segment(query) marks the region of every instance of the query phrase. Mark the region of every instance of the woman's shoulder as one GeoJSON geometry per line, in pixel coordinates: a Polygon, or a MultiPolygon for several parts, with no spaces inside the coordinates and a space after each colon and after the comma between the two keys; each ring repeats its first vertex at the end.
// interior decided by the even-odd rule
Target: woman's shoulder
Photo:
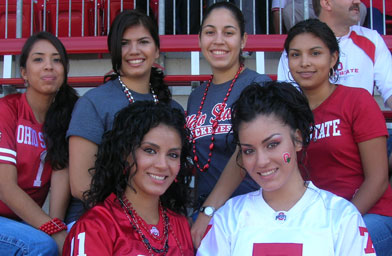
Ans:
{"type": "Polygon", "coordinates": [[[256,201],[260,200],[261,196],[261,190],[257,190],[241,195],[239,195],[229,199],[220,209],[218,209],[217,213],[224,215],[228,214],[229,215],[233,214],[238,214],[243,210],[249,210],[254,205],[253,203],[256,199],[256,201]]]}
{"type": "Polygon", "coordinates": [[[122,96],[122,92],[121,89],[117,88],[117,85],[115,81],[111,80],[95,88],[93,88],[89,90],[80,97],[76,103],[75,108],[76,109],[84,108],[90,106],[104,106],[105,108],[108,106],[112,106],[109,104],[113,103],[114,99],[115,99],[122,96]]]}
{"type": "Polygon", "coordinates": [[[177,100],[171,99],[170,101],[170,105],[171,107],[179,110],[183,113],[184,113],[184,109],[181,104],[176,101],[177,100]]]}
{"type": "Polygon", "coordinates": [[[247,78],[252,81],[250,82],[263,83],[269,81],[271,81],[271,79],[268,75],[262,74],[259,73],[251,69],[247,68],[244,71],[244,77],[248,77],[247,78]]]}
{"type": "Polygon", "coordinates": [[[17,93],[13,94],[7,95],[1,98],[0,99],[0,107],[1,109],[8,108],[15,108],[21,103],[23,94],[19,93],[17,93]]]}
{"type": "Polygon", "coordinates": [[[110,80],[106,82],[105,83],[87,91],[81,98],[85,97],[90,98],[102,97],[106,97],[112,93],[113,91],[117,91],[116,86],[117,88],[117,84],[115,80],[110,80]]]}
{"type": "Polygon", "coordinates": [[[174,220],[178,223],[186,223],[188,226],[189,224],[187,217],[179,213],[177,213],[169,209],[166,209],[167,216],[171,219],[169,220],[174,220]]]}
{"type": "Polygon", "coordinates": [[[362,97],[368,98],[372,98],[372,96],[366,89],[357,87],[354,87],[342,85],[338,84],[340,85],[337,85],[337,91],[339,92],[340,96],[341,97],[345,97],[355,99],[357,98],[352,96],[355,96],[359,97],[364,98],[362,97]]]}
{"type": "Polygon", "coordinates": [[[351,105],[351,108],[345,107],[345,110],[352,109],[358,109],[367,108],[370,106],[376,107],[377,103],[372,95],[365,89],[364,88],[352,87],[342,85],[338,85],[336,91],[337,91],[336,96],[334,100],[339,102],[340,104],[344,103],[346,105],[351,105]]]}
{"type": "Polygon", "coordinates": [[[120,206],[117,206],[115,201],[117,197],[113,194],[112,194],[106,198],[104,202],[99,203],[93,207],[83,214],[79,220],[77,221],[75,225],[92,226],[99,227],[104,229],[112,226],[113,222],[116,218],[116,209],[120,206]]]}
{"type": "Polygon", "coordinates": [[[0,99],[0,112],[2,113],[1,117],[6,118],[18,118],[19,115],[23,108],[25,108],[24,106],[28,104],[24,96],[24,94],[17,93],[15,94],[8,95],[1,98],[0,99]]]}

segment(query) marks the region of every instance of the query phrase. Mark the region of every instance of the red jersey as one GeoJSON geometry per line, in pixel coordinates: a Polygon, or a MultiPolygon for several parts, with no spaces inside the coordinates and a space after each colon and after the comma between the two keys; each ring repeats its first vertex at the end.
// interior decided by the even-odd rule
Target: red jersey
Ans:
{"type": "MultiPolygon", "coordinates": [[[[63,255],[102,255],[127,255],[131,256],[144,255],[150,255],[145,245],[141,240],[139,235],[133,228],[119,201],[115,195],[111,194],[103,203],[97,205],[85,213],[75,224],[72,228],[65,241],[63,249],[63,255]]],[[[168,243],[169,247],[168,251],[165,255],[170,256],[187,256],[194,255],[194,251],[190,232],[190,228],[186,218],[167,209],[167,215],[169,219],[169,238],[168,243]]],[[[146,236],[152,246],[159,249],[163,248],[165,239],[156,240],[148,236],[146,236]]],[[[161,217],[157,226],[159,231],[159,226],[163,226],[163,221],[161,217]]],[[[159,254],[154,253],[154,255],[164,255],[159,254]]]]}
{"type": "MultiPolygon", "coordinates": [[[[363,89],[357,88],[353,88],[339,85],[331,95],[319,106],[313,110],[315,122],[315,131],[312,136],[312,140],[307,149],[307,158],[306,165],[310,173],[310,178],[316,186],[325,190],[329,191],[350,201],[364,181],[364,174],[359,150],[358,143],[379,137],[388,135],[385,123],[385,120],[379,107],[370,94],[363,89]]],[[[392,190],[390,185],[384,194],[372,208],[367,212],[387,216],[392,216],[392,190]]]]}
{"type": "MultiPolygon", "coordinates": [[[[43,125],[36,120],[32,110],[27,101],[25,94],[13,94],[0,99],[0,163],[15,165],[17,170],[17,183],[38,205],[42,206],[47,196],[50,185],[50,179],[52,170],[50,164],[45,162],[46,151],[46,147],[42,130],[43,125]]],[[[18,216],[13,213],[11,209],[0,200],[0,216],[9,218],[18,219],[18,216]]]]}

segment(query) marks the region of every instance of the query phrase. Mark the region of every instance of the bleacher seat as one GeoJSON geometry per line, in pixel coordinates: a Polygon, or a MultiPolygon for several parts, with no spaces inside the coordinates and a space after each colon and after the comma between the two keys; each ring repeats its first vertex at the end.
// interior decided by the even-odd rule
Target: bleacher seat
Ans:
{"type": "MultiPolygon", "coordinates": [[[[23,0],[22,21],[22,37],[25,38],[31,36],[31,26],[32,25],[32,33],[36,32],[38,28],[38,22],[34,19],[31,25],[31,15],[32,0],[23,0]]],[[[8,0],[8,13],[7,34],[7,38],[16,38],[16,18],[17,0],[8,0]]],[[[5,1],[1,0],[0,3],[0,38],[5,38],[6,11],[5,1]]],[[[37,9],[35,4],[33,4],[33,8],[34,16],[36,16],[37,9]]]]}
{"type": "MultiPolygon", "coordinates": [[[[108,15],[109,15],[109,19],[110,21],[109,26],[113,21],[116,16],[121,12],[121,0],[112,0],[108,1],[106,0],[102,0],[102,12],[103,28],[104,34],[107,34],[108,22],[108,15]],[[110,1],[110,9],[109,14],[108,13],[109,5],[108,7],[110,1]]],[[[130,10],[134,9],[134,0],[123,0],[123,10],[130,10]]]]}
{"type": "MultiPolygon", "coordinates": [[[[58,37],[65,37],[69,36],[69,1],[71,1],[71,36],[94,36],[94,0],[57,0],[59,1],[58,10],[58,37]],[[82,35],[82,25],[83,17],[82,8],[83,2],[84,1],[84,32],[82,35]]],[[[39,0],[38,3],[38,7],[40,14],[40,28],[44,27],[43,26],[44,6],[44,2],[46,1],[46,30],[56,35],[56,0],[39,0]]]]}
{"type": "MultiPolygon", "coordinates": [[[[109,11],[110,19],[109,17],[110,22],[109,26],[113,21],[116,16],[121,12],[121,0],[110,0],[110,13],[109,11]]],[[[105,35],[107,34],[108,24],[108,8],[109,1],[107,0],[102,0],[102,9],[103,30],[105,35]]],[[[159,4],[159,0],[150,0],[149,5],[150,15],[152,15],[155,21],[158,21],[159,4]]],[[[134,0],[123,0],[123,10],[130,10],[134,9],[134,0]]],[[[135,8],[139,8],[137,4],[135,8]]]]}
{"type": "Polygon", "coordinates": [[[386,22],[386,34],[388,35],[392,35],[392,19],[387,19],[386,22]]]}

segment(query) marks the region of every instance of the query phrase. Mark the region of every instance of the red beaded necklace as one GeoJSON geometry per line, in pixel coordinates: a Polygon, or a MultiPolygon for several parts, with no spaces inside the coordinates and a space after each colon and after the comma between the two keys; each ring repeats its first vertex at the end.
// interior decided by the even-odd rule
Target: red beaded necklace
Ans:
{"type": "MultiPolygon", "coordinates": [[[[195,138],[192,139],[193,149],[194,158],[193,159],[196,166],[201,172],[207,171],[209,167],[211,160],[212,155],[212,151],[214,147],[214,142],[215,138],[214,137],[216,130],[218,126],[218,120],[220,120],[221,115],[223,111],[223,109],[229,97],[233,87],[236,81],[244,66],[242,63],[232,81],[224,99],[218,112],[219,113],[215,120],[214,120],[212,124],[211,143],[209,146],[210,151],[208,155],[208,159],[206,164],[202,167],[200,166],[198,156],[197,158],[196,149],[196,142],[195,138]]],[[[196,128],[197,123],[201,114],[204,103],[205,102],[209,87],[210,87],[213,76],[212,75],[206,86],[201,102],[199,109],[196,116],[196,121],[194,125],[193,130],[197,129],[196,128]]]]}

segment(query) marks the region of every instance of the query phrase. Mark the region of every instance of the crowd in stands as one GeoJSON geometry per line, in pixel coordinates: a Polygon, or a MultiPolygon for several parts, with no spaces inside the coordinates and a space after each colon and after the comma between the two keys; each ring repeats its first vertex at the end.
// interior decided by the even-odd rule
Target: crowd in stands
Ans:
{"type": "MultiPolygon", "coordinates": [[[[95,5],[94,1],[86,1],[84,5],[84,13],[82,13],[82,0],[74,0],[70,7],[68,0],[52,1],[39,0],[34,2],[26,1],[22,9],[22,37],[28,37],[31,31],[45,30],[62,37],[67,36],[84,36],[107,35],[110,25],[118,13],[124,10],[137,8],[141,11],[150,15],[157,23],[161,24],[159,13],[159,0],[153,0],[148,1],[142,0],[115,0],[109,1],[105,0],[99,1],[95,5]],[[71,25],[69,28],[69,9],[72,14],[71,25]],[[82,21],[85,25],[82,33],[82,21]]],[[[304,0],[268,0],[268,4],[265,0],[197,0],[193,1],[185,0],[167,0],[162,2],[164,6],[164,23],[165,28],[163,34],[197,34],[200,26],[201,17],[206,11],[208,7],[217,2],[224,1],[231,2],[239,6],[245,16],[245,31],[249,34],[274,34],[286,33],[296,23],[304,19],[304,0]]],[[[384,34],[384,27],[383,12],[386,16],[386,34],[392,34],[392,4],[386,0],[373,0],[370,7],[370,0],[361,1],[360,7],[361,15],[359,25],[377,30],[380,34],[384,34]],[[385,12],[383,8],[383,1],[385,1],[385,12]]],[[[8,4],[0,3],[0,27],[4,29],[8,18],[7,31],[7,38],[16,38],[17,10],[16,0],[10,0],[8,4]]],[[[316,18],[312,5],[312,1],[308,0],[308,18],[316,18]]],[[[2,29],[0,33],[0,38],[5,38],[6,30],[2,29]]]]}
{"type": "MultiPolygon", "coordinates": [[[[392,190],[388,175],[392,144],[386,143],[389,135],[381,110],[372,96],[374,85],[379,90],[387,107],[392,108],[392,56],[379,33],[357,24],[364,18],[360,0],[312,0],[311,5],[315,18],[285,24],[288,33],[278,68],[278,82],[245,66],[243,52],[252,29],[247,24],[249,6],[226,2],[208,3],[200,24],[195,31],[198,35],[201,51],[212,71],[211,78],[192,91],[185,110],[173,98],[164,80],[164,74],[153,65],[160,54],[160,43],[156,21],[139,10],[125,10],[114,17],[106,38],[113,71],[106,75],[102,85],[90,90],[81,97],[67,83],[69,64],[66,50],[60,40],[49,32],[39,32],[27,38],[20,57],[20,71],[26,87],[25,93],[8,95],[0,99],[0,255],[267,255],[271,254],[318,255],[392,255],[392,190]],[[49,212],[42,211],[42,206],[49,193],[49,212]],[[197,180],[194,189],[189,186],[193,176],[197,180]]],[[[292,8],[284,4],[275,8],[292,8]]]]}

